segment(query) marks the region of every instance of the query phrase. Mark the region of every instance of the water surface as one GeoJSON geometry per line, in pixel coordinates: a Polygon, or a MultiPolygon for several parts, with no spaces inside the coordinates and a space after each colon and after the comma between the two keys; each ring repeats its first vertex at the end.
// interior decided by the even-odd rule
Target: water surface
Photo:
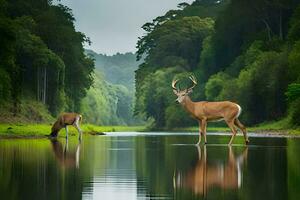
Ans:
{"type": "Polygon", "coordinates": [[[197,136],[193,134],[153,133],[113,133],[106,136],[85,136],[83,142],[79,144],[76,137],[71,137],[68,143],[61,137],[57,140],[39,139],[0,139],[0,191],[1,199],[96,199],[115,200],[156,199],[231,199],[300,199],[300,139],[295,138],[265,137],[251,137],[251,143],[247,148],[243,143],[243,137],[236,137],[235,145],[230,148],[226,145],[230,138],[225,135],[208,135],[208,145],[198,147],[193,145],[197,140],[197,136]]]}

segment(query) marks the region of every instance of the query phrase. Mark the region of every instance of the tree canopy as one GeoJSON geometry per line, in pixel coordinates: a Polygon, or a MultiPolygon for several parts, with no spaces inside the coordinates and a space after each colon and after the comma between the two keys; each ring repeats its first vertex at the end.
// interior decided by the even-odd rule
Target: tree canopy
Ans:
{"type": "Polygon", "coordinates": [[[135,113],[154,120],[153,127],[158,128],[184,126],[189,126],[193,124],[179,106],[174,103],[174,98],[170,84],[173,77],[186,77],[182,83],[186,87],[188,83],[186,79],[190,73],[195,74],[198,79],[198,86],[194,89],[193,100],[205,100],[216,101],[227,100],[238,102],[244,110],[242,117],[249,124],[255,124],[278,119],[285,117],[292,119],[290,123],[295,124],[298,118],[296,116],[299,111],[299,96],[298,91],[300,54],[299,41],[299,20],[299,1],[295,0],[286,1],[280,0],[262,0],[256,1],[233,0],[229,1],[196,1],[191,4],[180,4],[178,10],[172,10],[141,27],[148,33],[139,39],[138,44],[137,59],[144,55],[145,59],[136,72],[136,98],[135,113]],[[205,7],[209,8],[204,12],[205,7]]]}
{"type": "Polygon", "coordinates": [[[49,110],[54,116],[63,111],[79,111],[82,98],[86,95],[86,91],[89,89],[93,82],[92,74],[94,69],[94,64],[93,60],[84,54],[83,43],[90,41],[83,33],[74,30],[74,18],[70,9],[60,4],[56,5],[52,4],[52,1],[44,0],[30,1],[32,0],[1,0],[0,7],[0,38],[1,42],[0,53],[0,69],[1,73],[0,88],[0,101],[3,103],[11,102],[14,114],[16,115],[21,112],[22,100],[28,98],[45,104],[49,110]]]}

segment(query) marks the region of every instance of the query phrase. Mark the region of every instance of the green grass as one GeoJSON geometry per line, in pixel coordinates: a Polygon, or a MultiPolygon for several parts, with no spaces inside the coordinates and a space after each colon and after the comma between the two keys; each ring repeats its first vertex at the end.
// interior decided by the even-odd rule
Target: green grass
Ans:
{"type": "Polygon", "coordinates": [[[120,132],[137,131],[144,131],[147,129],[143,126],[100,126],[89,124],[85,125],[83,125],[83,131],[90,133],[109,132],[120,132]]]}
{"type": "MultiPolygon", "coordinates": [[[[269,122],[263,123],[253,127],[247,127],[247,131],[250,132],[262,133],[279,134],[300,135],[300,128],[298,127],[290,127],[288,124],[287,118],[282,120],[274,122],[269,122]]],[[[230,132],[230,129],[227,127],[226,126],[222,127],[214,127],[210,125],[208,125],[207,130],[209,132],[230,132]]],[[[181,131],[194,132],[198,132],[200,128],[196,127],[188,127],[186,128],[177,128],[172,131],[174,131],[178,132],[181,131]]]]}
{"type": "MultiPolygon", "coordinates": [[[[51,125],[43,124],[13,124],[15,125],[7,124],[0,124],[0,136],[13,137],[43,137],[51,133],[51,125]]],[[[88,124],[82,126],[84,133],[95,134],[105,132],[116,132],[137,131],[144,131],[146,127],[140,126],[99,126],[88,124]]],[[[77,132],[75,128],[71,126],[69,126],[69,133],[72,135],[77,134],[77,132]]],[[[65,136],[65,130],[61,129],[59,136],[65,136]]]]}
{"type": "MultiPolygon", "coordinates": [[[[0,124],[0,137],[44,137],[50,133],[51,129],[51,125],[45,124],[0,124]]],[[[281,121],[265,123],[259,125],[255,127],[249,127],[246,129],[250,132],[255,132],[259,133],[263,132],[266,133],[281,134],[300,135],[300,129],[291,127],[288,126],[285,120],[281,120],[281,121]]],[[[123,132],[136,131],[140,132],[149,130],[143,126],[100,126],[89,124],[85,124],[81,126],[84,132],[93,135],[100,134],[104,132],[123,132]]],[[[189,127],[185,128],[177,128],[170,130],[161,130],[163,131],[186,132],[198,132],[198,127],[189,127]]],[[[209,124],[207,130],[209,132],[228,132],[230,131],[228,127],[213,127],[209,124]]],[[[74,127],[70,126],[69,129],[70,135],[74,135],[78,133],[74,127]]],[[[65,136],[65,130],[61,130],[59,136],[65,136]]]]}

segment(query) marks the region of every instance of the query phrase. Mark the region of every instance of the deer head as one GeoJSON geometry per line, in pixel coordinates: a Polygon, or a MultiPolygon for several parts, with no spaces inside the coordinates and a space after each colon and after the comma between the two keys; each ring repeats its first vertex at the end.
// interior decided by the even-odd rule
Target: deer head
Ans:
{"type": "Polygon", "coordinates": [[[177,82],[178,84],[179,79],[175,79],[172,81],[172,85],[173,91],[174,93],[177,97],[176,101],[180,103],[184,102],[182,101],[194,90],[192,90],[197,84],[196,78],[194,76],[190,76],[189,78],[193,83],[194,84],[190,87],[183,90],[181,90],[177,88],[176,87],[177,82]]]}

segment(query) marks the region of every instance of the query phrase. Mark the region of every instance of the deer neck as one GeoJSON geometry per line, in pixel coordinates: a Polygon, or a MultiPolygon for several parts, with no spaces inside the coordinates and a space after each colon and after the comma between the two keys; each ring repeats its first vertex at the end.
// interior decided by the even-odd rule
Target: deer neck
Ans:
{"type": "Polygon", "coordinates": [[[190,98],[189,96],[186,96],[182,102],[181,103],[181,104],[188,112],[193,113],[194,113],[194,107],[195,107],[194,103],[190,98]]]}

